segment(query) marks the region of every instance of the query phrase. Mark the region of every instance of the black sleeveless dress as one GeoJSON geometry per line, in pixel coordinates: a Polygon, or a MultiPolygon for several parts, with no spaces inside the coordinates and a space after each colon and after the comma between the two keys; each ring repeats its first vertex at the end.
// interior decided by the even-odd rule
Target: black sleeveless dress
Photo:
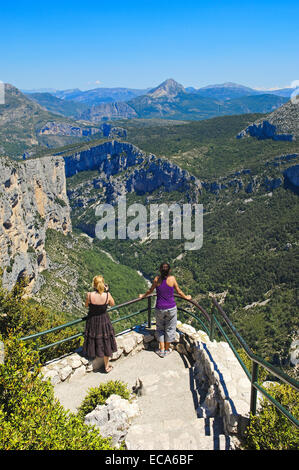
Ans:
{"type": "Polygon", "coordinates": [[[85,333],[84,334],[83,354],[91,358],[108,356],[106,357],[111,357],[113,353],[117,351],[117,346],[115,338],[115,332],[108,313],[107,312],[108,292],[105,304],[100,305],[89,303],[88,317],[86,321],[85,333]]]}

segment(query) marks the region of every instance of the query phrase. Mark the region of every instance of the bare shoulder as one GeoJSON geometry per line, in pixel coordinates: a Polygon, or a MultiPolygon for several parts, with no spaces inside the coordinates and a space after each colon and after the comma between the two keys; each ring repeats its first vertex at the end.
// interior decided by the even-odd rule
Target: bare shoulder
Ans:
{"type": "Polygon", "coordinates": [[[175,276],[171,275],[170,274],[167,278],[167,283],[172,286],[174,286],[176,284],[176,280],[175,276]]]}

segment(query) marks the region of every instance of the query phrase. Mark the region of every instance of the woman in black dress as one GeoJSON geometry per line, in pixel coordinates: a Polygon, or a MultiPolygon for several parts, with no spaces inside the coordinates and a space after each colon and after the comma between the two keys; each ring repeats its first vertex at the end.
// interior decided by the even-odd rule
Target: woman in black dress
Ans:
{"type": "Polygon", "coordinates": [[[83,353],[90,358],[99,357],[104,357],[104,364],[106,373],[108,373],[112,370],[112,366],[109,363],[109,359],[113,353],[117,351],[117,346],[115,338],[115,332],[108,313],[107,312],[108,305],[113,306],[115,305],[114,299],[109,292],[102,276],[95,276],[93,282],[94,292],[88,292],[86,298],[85,306],[89,308],[86,324],[84,336],[83,353]]]}

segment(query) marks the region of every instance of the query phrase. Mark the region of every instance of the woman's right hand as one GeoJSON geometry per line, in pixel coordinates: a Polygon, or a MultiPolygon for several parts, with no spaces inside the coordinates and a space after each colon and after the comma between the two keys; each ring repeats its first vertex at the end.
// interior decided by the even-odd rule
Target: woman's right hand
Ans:
{"type": "Polygon", "coordinates": [[[186,298],[187,300],[191,300],[192,299],[191,295],[187,295],[186,298]]]}

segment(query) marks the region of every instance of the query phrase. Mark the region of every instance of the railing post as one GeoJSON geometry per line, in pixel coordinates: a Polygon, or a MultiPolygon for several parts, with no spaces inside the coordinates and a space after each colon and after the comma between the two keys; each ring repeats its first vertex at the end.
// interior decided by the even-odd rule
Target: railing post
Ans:
{"type": "Polygon", "coordinates": [[[250,410],[251,414],[254,415],[256,414],[257,396],[257,390],[254,386],[253,384],[258,381],[258,363],[253,360],[252,366],[252,370],[251,389],[250,410]]]}
{"type": "Polygon", "coordinates": [[[148,328],[151,328],[151,297],[148,297],[148,328]]]}
{"type": "Polygon", "coordinates": [[[215,309],[213,305],[211,314],[210,329],[210,341],[213,341],[214,339],[214,323],[215,309]]]}

